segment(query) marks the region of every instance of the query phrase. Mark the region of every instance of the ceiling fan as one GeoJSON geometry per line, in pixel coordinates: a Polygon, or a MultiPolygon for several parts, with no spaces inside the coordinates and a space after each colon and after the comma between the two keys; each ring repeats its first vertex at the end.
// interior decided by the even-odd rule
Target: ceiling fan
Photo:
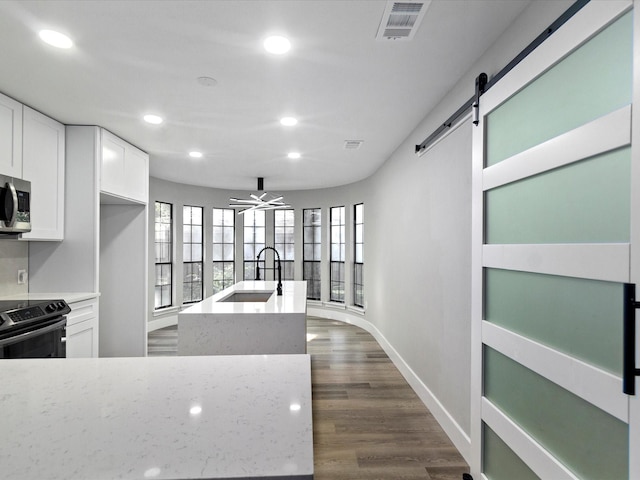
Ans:
{"type": "Polygon", "coordinates": [[[257,187],[258,192],[264,192],[259,196],[251,193],[249,199],[242,199],[230,198],[230,202],[229,207],[238,207],[245,208],[237,213],[241,214],[252,211],[261,211],[280,209],[291,208],[291,206],[282,201],[283,196],[281,196],[270,198],[266,198],[269,194],[264,191],[264,177],[258,177],[258,183],[257,187]]]}

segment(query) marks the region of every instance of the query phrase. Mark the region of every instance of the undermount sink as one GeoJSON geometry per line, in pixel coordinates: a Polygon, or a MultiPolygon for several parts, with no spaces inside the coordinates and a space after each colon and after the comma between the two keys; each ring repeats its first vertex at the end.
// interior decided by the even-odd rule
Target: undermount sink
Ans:
{"type": "Polygon", "coordinates": [[[257,292],[235,292],[224,298],[219,301],[222,302],[232,302],[236,303],[245,302],[267,302],[274,292],[272,291],[265,291],[257,292]]]}

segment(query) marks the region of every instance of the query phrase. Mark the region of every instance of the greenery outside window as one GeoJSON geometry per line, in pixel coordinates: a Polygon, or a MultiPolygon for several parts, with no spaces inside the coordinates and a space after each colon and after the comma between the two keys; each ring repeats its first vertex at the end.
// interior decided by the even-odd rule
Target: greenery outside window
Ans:
{"type": "Polygon", "coordinates": [[[303,209],[303,278],[307,283],[307,298],[313,300],[321,300],[321,250],[322,246],[321,235],[321,208],[315,208],[313,209],[303,209]]]}
{"type": "Polygon", "coordinates": [[[294,280],[294,260],[295,238],[294,229],[295,225],[294,210],[290,209],[274,210],[274,247],[279,253],[282,265],[282,280],[294,280]]]}
{"type": "Polygon", "coordinates": [[[203,237],[202,233],[203,215],[203,208],[195,206],[183,206],[183,213],[183,303],[191,303],[201,301],[203,297],[202,281],[203,263],[203,237]]]}
{"type": "Polygon", "coordinates": [[[330,301],[344,303],[345,299],[345,206],[339,207],[331,207],[330,212],[331,239],[330,246],[330,301]]]}
{"type": "Polygon", "coordinates": [[[155,201],[155,292],[154,309],[160,309],[172,306],[172,274],[173,232],[172,205],[173,204],[155,201]]]}
{"type": "Polygon", "coordinates": [[[265,211],[260,210],[256,211],[247,211],[243,214],[244,220],[244,271],[243,278],[246,280],[255,280],[255,268],[257,263],[256,259],[258,254],[265,246],[265,238],[266,234],[265,221],[265,211]]]}
{"type": "Polygon", "coordinates": [[[214,294],[233,285],[235,281],[235,211],[231,209],[213,208],[213,292],[214,294]]]}
{"type": "Polygon", "coordinates": [[[353,305],[364,308],[364,291],[363,272],[364,262],[363,258],[364,242],[364,204],[356,204],[354,207],[354,259],[353,282],[353,305]]]}

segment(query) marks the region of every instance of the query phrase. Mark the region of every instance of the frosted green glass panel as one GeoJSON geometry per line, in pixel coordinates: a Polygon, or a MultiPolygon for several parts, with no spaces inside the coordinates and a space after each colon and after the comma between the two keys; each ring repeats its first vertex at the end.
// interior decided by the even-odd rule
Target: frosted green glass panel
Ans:
{"type": "Polygon", "coordinates": [[[485,227],[486,243],[492,244],[555,243],[606,243],[629,242],[631,148],[625,147],[493,189],[485,193],[485,227]]]}
{"type": "Polygon", "coordinates": [[[487,117],[487,136],[486,165],[490,166],[523,151],[631,103],[632,87],[632,15],[628,13],[549,70],[493,111],[487,117]]]}
{"type": "Polygon", "coordinates": [[[580,478],[587,480],[606,480],[628,479],[628,425],[489,347],[484,348],[484,395],[547,450],[580,478]]]}
{"type": "Polygon", "coordinates": [[[538,476],[508,447],[493,430],[483,423],[483,472],[489,480],[540,480],[538,476]]]}
{"type": "Polygon", "coordinates": [[[622,375],[623,284],[592,280],[495,269],[485,269],[485,319],[491,322],[618,375],[622,375]]]}

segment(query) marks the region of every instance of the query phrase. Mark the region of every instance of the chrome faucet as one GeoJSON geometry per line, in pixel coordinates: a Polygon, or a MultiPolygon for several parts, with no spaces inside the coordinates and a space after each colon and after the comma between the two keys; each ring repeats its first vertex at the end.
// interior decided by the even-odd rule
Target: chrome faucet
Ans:
{"type": "Polygon", "coordinates": [[[260,280],[260,270],[259,266],[260,258],[261,254],[266,250],[272,250],[275,252],[277,259],[278,281],[277,288],[277,295],[282,296],[282,281],[281,266],[281,262],[280,257],[278,252],[274,247],[266,246],[258,253],[257,258],[256,271],[256,275],[255,280],[260,280]]]}

